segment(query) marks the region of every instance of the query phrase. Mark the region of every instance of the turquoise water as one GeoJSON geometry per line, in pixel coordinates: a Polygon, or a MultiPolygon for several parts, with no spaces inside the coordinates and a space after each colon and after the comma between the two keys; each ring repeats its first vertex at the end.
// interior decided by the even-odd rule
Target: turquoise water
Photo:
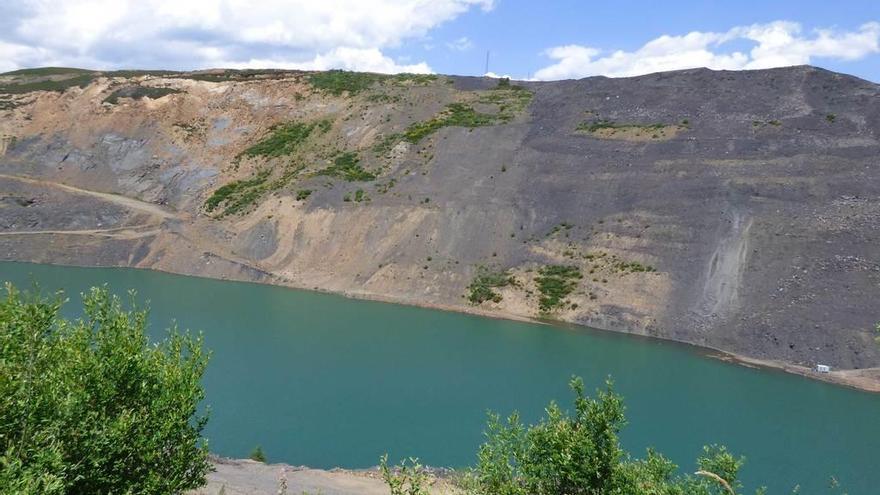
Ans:
{"type": "Polygon", "coordinates": [[[473,465],[487,409],[507,413],[517,408],[529,422],[537,419],[550,399],[569,404],[568,377],[581,374],[591,390],[611,376],[626,401],[630,425],[621,433],[625,446],[638,455],[652,445],[689,471],[703,444],[720,443],[749,458],[743,476],[749,487],[760,481],[776,493],[788,493],[798,483],[804,493],[824,493],[833,475],[851,495],[875,493],[880,485],[880,396],[837,387],[777,372],[750,369],[708,359],[688,347],[610,333],[499,320],[267,286],[178,276],[139,270],[81,268],[0,262],[0,279],[26,288],[36,281],[45,292],[63,288],[71,299],[64,312],[77,315],[80,291],[106,282],[118,294],[136,288],[141,300],[150,300],[152,334],[158,337],[175,319],[180,327],[203,331],[213,357],[204,381],[212,414],[207,430],[211,450],[225,456],[244,457],[259,443],[272,461],[321,467],[368,467],[386,450],[392,458],[415,455],[431,466],[473,465]]]}

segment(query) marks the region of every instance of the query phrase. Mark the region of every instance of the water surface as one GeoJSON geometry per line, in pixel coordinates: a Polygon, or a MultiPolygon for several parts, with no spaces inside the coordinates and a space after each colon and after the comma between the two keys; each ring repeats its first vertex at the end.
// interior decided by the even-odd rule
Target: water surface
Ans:
{"type": "Polygon", "coordinates": [[[0,262],[0,279],[26,288],[36,281],[46,291],[64,289],[71,300],[63,310],[71,317],[79,313],[79,293],[91,286],[107,283],[118,294],[134,288],[151,306],[151,334],[158,338],[174,320],[181,327],[202,331],[213,356],[204,380],[212,416],[207,429],[211,450],[225,456],[244,457],[259,443],[272,461],[326,468],[337,466],[353,468],[372,466],[386,450],[394,458],[417,456],[429,465],[462,466],[473,464],[488,409],[506,413],[518,408],[527,421],[536,421],[551,398],[569,405],[568,377],[581,374],[592,390],[610,376],[626,401],[629,424],[621,435],[626,448],[639,455],[653,445],[688,471],[705,443],[720,443],[749,458],[743,476],[748,486],[764,483],[775,493],[789,493],[799,483],[803,493],[824,493],[833,475],[851,495],[875,493],[880,483],[880,395],[869,394],[772,371],[750,369],[710,359],[685,346],[603,332],[508,321],[259,285],[179,276],[141,270],[82,268],[0,262]]]}

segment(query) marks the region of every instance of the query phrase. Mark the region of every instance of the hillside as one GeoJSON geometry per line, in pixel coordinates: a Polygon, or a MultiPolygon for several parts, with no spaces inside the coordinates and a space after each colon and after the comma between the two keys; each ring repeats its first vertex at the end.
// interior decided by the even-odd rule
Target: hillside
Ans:
{"type": "MultiPolygon", "coordinates": [[[[880,367],[880,346],[874,341],[880,295],[880,85],[811,67],[738,72],[688,70],[621,79],[596,78],[539,83],[464,77],[275,71],[98,72],[53,68],[0,74],[0,259],[105,266],[130,266],[212,277],[248,280],[343,293],[354,296],[515,317],[539,317],[697,344],[758,360],[808,367],[820,362],[845,371],[880,367]]],[[[864,380],[880,385],[875,369],[864,380]]]]}

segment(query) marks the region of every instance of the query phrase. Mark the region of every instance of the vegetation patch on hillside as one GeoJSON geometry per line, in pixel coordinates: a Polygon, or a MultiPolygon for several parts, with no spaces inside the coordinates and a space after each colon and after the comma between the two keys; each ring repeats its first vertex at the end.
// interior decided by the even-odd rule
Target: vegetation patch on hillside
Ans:
{"type": "Polygon", "coordinates": [[[502,300],[502,295],[494,289],[505,287],[516,283],[515,278],[506,270],[493,269],[485,266],[481,266],[477,268],[477,272],[472,281],[467,288],[468,293],[467,297],[470,302],[474,304],[480,304],[486,301],[491,301],[497,303],[502,300]]]}
{"type": "Polygon", "coordinates": [[[328,119],[312,123],[293,122],[276,125],[270,128],[270,133],[260,141],[243,151],[240,155],[249,156],[277,157],[293,154],[306,141],[316,128],[325,133],[329,130],[332,124],[328,119]]]}
{"type": "Polygon", "coordinates": [[[236,180],[218,188],[208,199],[205,204],[206,211],[212,212],[220,206],[224,206],[223,216],[241,212],[257,200],[266,190],[266,184],[270,174],[269,169],[263,169],[255,176],[251,178],[243,180],[236,180]]]}
{"type": "Polygon", "coordinates": [[[493,125],[498,122],[499,118],[497,115],[489,114],[478,112],[471,106],[463,103],[450,103],[441,114],[427,121],[419,122],[412,124],[403,132],[403,138],[412,143],[417,143],[426,137],[432,134],[441,128],[449,126],[465,127],[470,128],[493,125]]]}
{"type": "Polygon", "coordinates": [[[541,295],[539,299],[539,308],[542,313],[548,313],[561,307],[566,304],[565,298],[574,291],[577,286],[578,281],[583,277],[579,268],[575,266],[565,265],[548,265],[539,269],[538,275],[534,280],[541,295]]]}
{"type": "Polygon", "coordinates": [[[425,86],[437,80],[438,76],[435,74],[425,74],[403,73],[399,73],[389,77],[390,81],[398,85],[414,85],[425,86]]]}
{"type": "Polygon", "coordinates": [[[344,92],[351,96],[370,88],[373,84],[389,77],[385,75],[362,72],[357,72],[338,70],[329,70],[331,71],[316,72],[309,74],[307,77],[309,84],[314,88],[323,92],[336,96],[341,96],[344,92]]]}
{"type": "Polygon", "coordinates": [[[59,92],[63,92],[70,88],[75,87],[83,88],[87,86],[99,75],[95,73],[86,73],[84,74],[73,74],[69,77],[58,79],[59,78],[45,79],[41,78],[36,80],[27,78],[0,82],[0,94],[23,94],[38,91],[59,92]]]}
{"type": "Polygon", "coordinates": [[[643,140],[664,140],[674,138],[676,134],[689,128],[689,123],[685,120],[680,124],[653,123],[649,124],[629,123],[620,123],[604,119],[599,119],[590,121],[584,121],[577,125],[576,132],[591,135],[598,138],[642,141],[643,140]]]}
{"type": "Polygon", "coordinates": [[[516,115],[524,111],[530,103],[533,97],[533,92],[522,86],[510,84],[509,78],[502,78],[494,89],[482,95],[478,100],[479,103],[488,104],[493,104],[498,106],[498,120],[502,122],[508,122],[514,119],[516,115]]]}
{"type": "Polygon", "coordinates": [[[114,90],[109,96],[103,100],[103,103],[108,103],[114,105],[118,103],[119,98],[142,99],[140,98],[158,99],[171,94],[181,93],[181,91],[173,88],[155,87],[136,85],[138,86],[127,86],[114,90]]]}
{"type": "Polygon", "coordinates": [[[373,181],[377,176],[373,173],[366,170],[360,165],[360,160],[356,152],[345,152],[336,157],[332,165],[318,172],[317,175],[341,178],[349,182],[360,181],[373,181]]]}

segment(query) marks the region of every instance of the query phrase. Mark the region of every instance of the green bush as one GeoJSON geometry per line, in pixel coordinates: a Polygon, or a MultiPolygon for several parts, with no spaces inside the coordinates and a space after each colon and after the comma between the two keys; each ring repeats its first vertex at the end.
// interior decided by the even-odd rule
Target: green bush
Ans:
{"type": "Polygon", "coordinates": [[[515,279],[505,270],[494,270],[483,266],[477,268],[476,275],[468,287],[468,300],[474,304],[480,304],[486,301],[492,301],[498,304],[502,299],[502,295],[493,289],[504,287],[515,283],[515,279]]]}
{"type": "Polygon", "coordinates": [[[200,381],[209,357],[202,352],[202,339],[171,329],[163,342],[150,343],[145,332],[147,313],[139,309],[125,310],[117,297],[111,296],[106,288],[94,288],[83,297],[84,318],[72,321],[59,318],[60,298],[48,300],[34,295],[22,295],[8,284],[6,298],[0,302],[0,483],[3,493],[65,494],[70,493],[178,493],[201,486],[210,467],[206,443],[200,435],[208,419],[196,410],[204,395],[200,381]]]}
{"type": "Polygon", "coordinates": [[[222,204],[225,205],[223,215],[233,214],[241,212],[260,197],[266,189],[266,183],[269,176],[269,170],[261,170],[257,175],[249,179],[233,181],[217,189],[208,199],[205,204],[206,211],[211,212],[222,204]]]}
{"type": "Polygon", "coordinates": [[[306,199],[311,195],[313,191],[309,189],[302,189],[297,191],[296,196],[296,200],[297,200],[301,201],[306,199]]]}
{"type": "Polygon", "coordinates": [[[295,152],[303,142],[305,142],[315,128],[319,128],[324,132],[329,129],[329,121],[321,121],[309,124],[294,122],[276,125],[270,129],[270,134],[255,144],[246,149],[242,154],[248,156],[252,156],[275,157],[289,155],[295,152]]]}
{"type": "Polygon", "coordinates": [[[621,448],[618,435],[625,423],[623,399],[614,392],[610,383],[594,399],[584,395],[584,386],[581,378],[573,378],[569,384],[575,394],[574,411],[569,414],[552,401],[546,409],[546,416],[533,426],[525,427],[516,412],[503,421],[498,414],[490,413],[485,435],[487,441],[479,448],[476,468],[466,476],[463,483],[466,493],[480,495],[716,495],[727,493],[725,486],[729,486],[732,493],[740,488],[737,477],[744,460],[734,456],[722,447],[706,447],[697,462],[698,475],[676,475],[677,466],[657,452],[649,449],[645,459],[634,459],[621,448]]]}
{"type": "Polygon", "coordinates": [[[539,308],[542,313],[547,313],[564,305],[565,301],[564,298],[574,291],[577,286],[577,280],[583,278],[580,269],[574,266],[552,265],[543,266],[539,271],[539,276],[534,279],[541,295],[539,299],[539,308]]]}
{"type": "Polygon", "coordinates": [[[353,152],[347,152],[341,154],[334,159],[334,164],[318,172],[317,175],[336,177],[352,182],[355,181],[371,181],[376,179],[376,174],[365,170],[361,165],[357,153],[353,152]]]}
{"type": "Polygon", "coordinates": [[[267,458],[261,446],[257,445],[252,451],[249,455],[249,459],[258,462],[265,463],[267,462],[267,458]]]}
{"type": "Polygon", "coordinates": [[[415,123],[411,125],[404,131],[403,136],[407,141],[414,144],[443,127],[452,126],[465,127],[472,128],[491,125],[495,124],[498,120],[497,116],[478,112],[468,105],[461,103],[450,103],[441,114],[431,120],[415,123]]]}
{"type": "Polygon", "coordinates": [[[422,465],[414,458],[402,461],[398,466],[389,467],[387,453],[380,458],[380,471],[383,479],[389,487],[391,495],[429,495],[428,478],[422,465]]]}

